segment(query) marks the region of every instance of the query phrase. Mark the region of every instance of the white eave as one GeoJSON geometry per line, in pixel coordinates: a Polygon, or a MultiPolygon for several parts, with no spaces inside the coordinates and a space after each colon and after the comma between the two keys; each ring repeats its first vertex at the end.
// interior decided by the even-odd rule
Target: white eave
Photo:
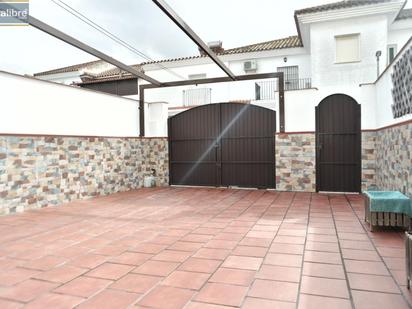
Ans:
{"type": "Polygon", "coordinates": [[[304,24],[337,20],[342,19],[358,17],[381,14],[388,14],[391,18],[390,22],[393,22],[401,9],[404,7],[406,1],[401,0],[397,1],[375,4],[370,4],[363,6],[358,6],[349,8],[335,9],[329,11],[325,11],[313,13],[308,13],[302,14],[297,16],[299,23],[304,24]]]}

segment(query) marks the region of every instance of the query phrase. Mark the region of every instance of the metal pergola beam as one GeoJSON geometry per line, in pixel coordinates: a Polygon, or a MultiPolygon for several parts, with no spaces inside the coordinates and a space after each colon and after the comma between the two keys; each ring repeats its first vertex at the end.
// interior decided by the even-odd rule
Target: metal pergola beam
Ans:
{"type": "MultiPolygon", "coordinates": [[[[189,80],[166,82],[159,86],[147,84],[148,85],[139,85],[139,108],[140,132],[140,136],[145,136],[145,115],[144,117],[145,109],[144,105],[145,101],[145,90],[149,89],[153,89],[171,87],[185,86],[190,85],[209,84],[216,83],[229,82],[234,81],[229,77],[219,77],[215,78],[209,78],[203,79],[189,80]]],[[[283,133],[285,132],[285,109],[284,86],[284,72],[275,72],[273,73],[253,74],[236,76],[236,81],[242,81],[263,79],[276,78],[278,79],[279,91],[279,120],[280,132],[283,133]]]]}
{"type": "Polygon", "coordinates": [[[32,26],[48,34],[88,53],[123,70],[128,72],[135,76],[147,81],[155,85],[160,86],[162,83],[150,77],[136,69],[117,60],[84,43],[41,21],[31,16],[28,16],[28,23],[32,26]]]}
{"type": "Polygon", "coordinates": [[[208,46],[185,22],[164,0],[151,0],[180,28],[201,50],[202,50],[227,74],[231,80],[236,80],[237,77],[231,71],[217,56],[208,46]]]}

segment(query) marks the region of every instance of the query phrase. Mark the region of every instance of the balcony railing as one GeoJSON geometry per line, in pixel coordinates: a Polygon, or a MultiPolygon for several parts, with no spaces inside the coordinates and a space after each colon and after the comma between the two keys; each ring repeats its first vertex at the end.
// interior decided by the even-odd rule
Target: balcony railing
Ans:
{"type": "Polygon", "coordinates": [[[183,90],[183,105],[186,106],[209,104],[211,103],[211,88],[198,88],[194,89],[189,89],[183,90]]]}
{"type": "MultiPolygon", "coordinates": [[[[278,82],[272,80],[268,81],[260,81],[255,84],[255,100],[274,100],[276,97],[276,93],[279,89],[278,88],[278,82]]],[[[299,90],[308,89],[312,88],[311,78],[304,78],[302,79],[286,80],[284,86],[284,91],[299,90]]]]}

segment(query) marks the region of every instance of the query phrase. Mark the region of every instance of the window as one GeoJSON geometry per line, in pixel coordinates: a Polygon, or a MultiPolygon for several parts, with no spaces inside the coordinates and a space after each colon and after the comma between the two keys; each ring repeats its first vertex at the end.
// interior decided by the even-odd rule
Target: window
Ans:
{"type": "Polygon", "coordinates": [[[283,72],[284,76],[285,90],[297,90],[299,86],[299,67],[297,66],[286,66],[282,67],[277,67],[277,72],[283,72]]]}
{"type": "Polygon", "coordinates": [[[206,73],[201,73],[203,74],[189,74],[188,77],[189,80],[202,79],[206,78],[206,73]]]}
{"type": "Polygon", "coordinates": [[[388,45],[388,52],[387,50],[388,58],[388,64],[390,64],[394,59],[397,53],[397,45],[395,44],[391,45],[388,45]]]}
{"type": "Polygon", "coordinates": [[[335,37],[336,45],[336,63],[356,62],[360,61],[360,34],[353,34],[351,35],[344,35],[335,37]]]}

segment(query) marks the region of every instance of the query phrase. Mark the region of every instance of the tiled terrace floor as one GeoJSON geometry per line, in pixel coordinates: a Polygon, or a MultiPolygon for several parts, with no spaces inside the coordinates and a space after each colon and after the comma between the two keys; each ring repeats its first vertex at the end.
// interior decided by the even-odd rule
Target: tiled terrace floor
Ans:
{"type": "Polygon", "coordinates": [[[160,189],[145,189],[48,208],[0,218],[0,308],[18,308],[24,305],[28,308],[123,308],[127,307],[213,309],[234,307],[251,308],[302,308],[347,309],[408,308],[409,295],[405,288],[403,239],[401,233],[389,232],[367,233],[363,225],[363,202],[360,196],[330,196],[314,194],[238,190],[164,188],[160,189]]]}

